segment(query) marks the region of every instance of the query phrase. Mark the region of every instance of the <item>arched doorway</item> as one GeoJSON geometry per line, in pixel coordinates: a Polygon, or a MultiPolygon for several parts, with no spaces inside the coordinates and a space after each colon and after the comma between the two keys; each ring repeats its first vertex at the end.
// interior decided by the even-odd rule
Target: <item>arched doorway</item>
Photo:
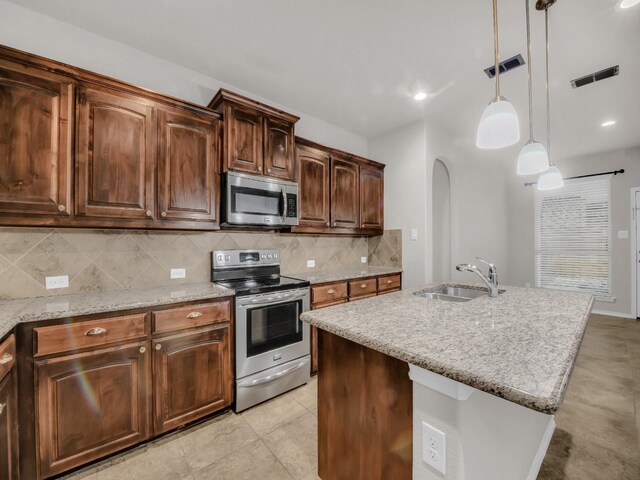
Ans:
{"type": "Polygon", "coordinates": [[[451,189],[449,173],[447,166],[441,160],[436,159],[433,166],[432,187],[433,225],[432,231],[433,233],[433,281],[445,281],[451,279],[451,189]]]}

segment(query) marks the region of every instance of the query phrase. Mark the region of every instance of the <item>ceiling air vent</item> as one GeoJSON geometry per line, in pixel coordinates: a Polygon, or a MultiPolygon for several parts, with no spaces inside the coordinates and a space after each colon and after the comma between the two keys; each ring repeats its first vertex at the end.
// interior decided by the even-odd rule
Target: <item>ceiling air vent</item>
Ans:
{"type": "Polygon", "coordinates": [[[619,65],[618,65],[575,79],[570,82],[573,88],[576,88],[608,78],[615,76],[619,74],[619,65]]]}
{"type": "MultiPolygon", "coordinates": [[[[500,74],[507,72],[525,64],[523,57],[519,54],[504,61],[499,64],[500,74]]],[[[494,65],[483,70],[489,78],[493,78],[495,75],[495,65],[494,65]]]]}

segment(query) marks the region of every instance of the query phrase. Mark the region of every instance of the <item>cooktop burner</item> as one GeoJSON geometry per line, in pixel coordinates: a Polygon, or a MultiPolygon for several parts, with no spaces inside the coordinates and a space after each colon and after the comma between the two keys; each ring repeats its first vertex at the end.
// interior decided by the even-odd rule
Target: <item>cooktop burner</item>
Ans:
{"type": "Polygon", "coordinates": [[[215,283],[222,286],[235,290],[237,296],[241,296],[246,295],[286,290],[294,288],[302,288],[307,287],[311,284],[307,281],[283,276],[276,276],[278,277],[240,279],[223,281],[216,281],[215,283]]]}

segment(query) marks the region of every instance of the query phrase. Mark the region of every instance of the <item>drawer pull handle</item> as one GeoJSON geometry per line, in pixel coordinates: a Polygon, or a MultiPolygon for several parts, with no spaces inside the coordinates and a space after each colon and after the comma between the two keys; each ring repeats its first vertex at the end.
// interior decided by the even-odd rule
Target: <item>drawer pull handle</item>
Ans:
{"type": "Polygon", "coordinates": [[[159,351],[160,350],[162,349],[162,345],[159,343],[155,345],[155,349],[159,351]]]}
{"type": "Polygon", "coordinates": [[[0,403],[0,416],[3,413],[5,408],[6,408],[7,404],[5,403],[0,403]]]}
{"type": "Polygon", "coordinates": [[[201,317],[203,315],[201,312],[195,311],[190,313],[187,316],[187,318],[192,319],[201,317]]]}
{"type": "Polygon", "coordinates": [[[362,289],[367,288],[367,284],[366,283],[362,283],[364,284],[360,284],[362,285],[360,286],[362,289]]]}
{"type": "Polygon", "coordinates": [[[0,365],[2,365],[10,363],[14,359],[13,355],[9,354],[10,353],[5,353],[0,359],[0,365]]]}
{"type": "Polygon", "coordinates": [[[107,333],[106,329],[101,327],[97,327],[89,330],[84,333],[85,336],[96,336],[103,335],[107,333]]]}
{"type": "Polygon", "coordinates": [[[392,282],[392,280],[387,280],[387,284],[391,284],[392,282]]]}
{"type": "Polygon", "coordinates": [[[141,353],[145,353],[146,351],[146,347],[142,346],[139,348],[139,352],[141,353]]]}
{"type": "Polygon", "coordinates": [[[328,291],[327,289],[327,294],[332,295],[334,295],[336,293],[334,289],[329,289],[328,291]]]}

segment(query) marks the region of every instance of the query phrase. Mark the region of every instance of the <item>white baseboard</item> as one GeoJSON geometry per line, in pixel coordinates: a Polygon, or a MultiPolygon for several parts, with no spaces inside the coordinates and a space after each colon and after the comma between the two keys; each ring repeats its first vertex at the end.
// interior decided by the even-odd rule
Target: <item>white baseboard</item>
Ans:
{"type": "Polygon", "coordinates": [[[594,314],[604,315],[618,317],[623,318],[634,319],[638,318],[636,316],[629,313],[617,312],[609,311],[598,309],[593,309],[592,312],[594,314]]]}

